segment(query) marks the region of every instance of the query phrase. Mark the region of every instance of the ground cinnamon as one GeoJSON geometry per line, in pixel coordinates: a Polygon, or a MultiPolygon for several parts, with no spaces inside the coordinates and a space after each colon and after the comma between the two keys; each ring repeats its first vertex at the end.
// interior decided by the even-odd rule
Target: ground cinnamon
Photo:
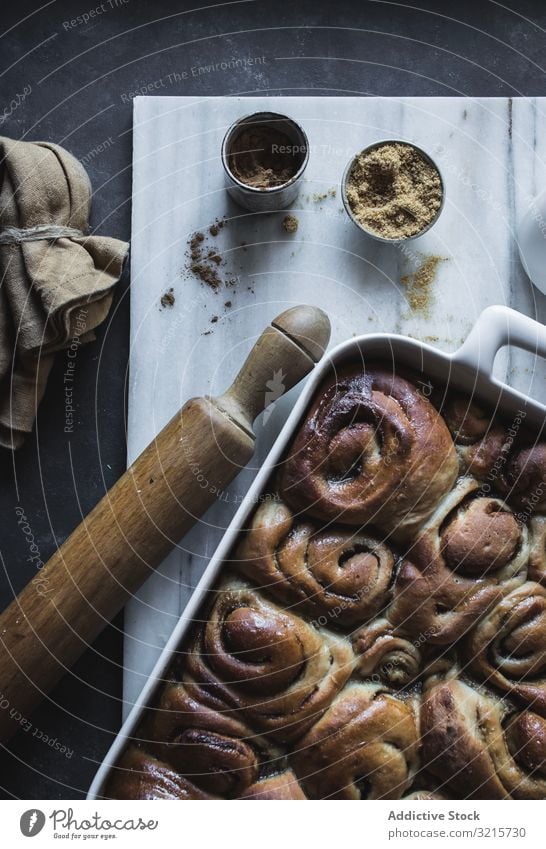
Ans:
{"type": "Polygon", "coordinates": [[[287,134],[273,127],[256,125],[243,130],[233,142],[228,156],[230,169],[236,178],[247,185],[256,188],[270,188],[287,183],[297,171],[301,162],[300,157],[295,154],[294,147],[287,134]]]}

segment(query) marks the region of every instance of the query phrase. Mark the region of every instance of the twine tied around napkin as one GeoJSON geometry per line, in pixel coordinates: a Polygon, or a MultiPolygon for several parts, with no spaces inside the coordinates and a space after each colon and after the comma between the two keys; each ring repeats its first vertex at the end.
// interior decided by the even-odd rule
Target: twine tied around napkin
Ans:
{"type": "Polygon", "coordinates": [[[93,340],[93,331],[106,317],[111,305],[114,286],[119,279],[128,250],[128,243],[113,238],[84,234],[88,224],[92,191],[87,173],[77,159],[57,145],[43,142],[19,142],[0,136],[0,446],[18,448],[32,429],[38,406],[43,396],[56,351],[93,340]]]}

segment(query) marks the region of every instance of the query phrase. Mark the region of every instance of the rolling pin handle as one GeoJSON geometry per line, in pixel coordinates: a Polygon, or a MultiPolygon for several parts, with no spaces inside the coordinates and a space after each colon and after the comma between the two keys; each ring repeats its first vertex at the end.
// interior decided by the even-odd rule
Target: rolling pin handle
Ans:
{"type": "Polygon", "coordinates": [[[309,373],[324,353],[330,337],[330,323],[326,314],[316,306],[301,305],[289,309],[276,317],[258,339],[230,388],[222,395],[212,400],[213,404],[253,437],[252,425],[257,416],[271,403],[290,389],[309,373]]]}

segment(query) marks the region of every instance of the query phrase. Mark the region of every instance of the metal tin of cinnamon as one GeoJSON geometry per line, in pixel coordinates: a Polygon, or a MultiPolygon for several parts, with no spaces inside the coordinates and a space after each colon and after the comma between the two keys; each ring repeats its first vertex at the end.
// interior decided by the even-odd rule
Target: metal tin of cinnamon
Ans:
{"type": "Polygon", "coordinates": [[[302,177],[309,159],[309,144],[307,136],[302,127],[290,117],[272,112],[258,112],[238,119],[229,128],[224,137],[221,150],[222,162],[225,171],[227,191],[236,203],[248,210],[255,212],[268,212],[286,208],[294,202],[300,190],[302,177]]]}

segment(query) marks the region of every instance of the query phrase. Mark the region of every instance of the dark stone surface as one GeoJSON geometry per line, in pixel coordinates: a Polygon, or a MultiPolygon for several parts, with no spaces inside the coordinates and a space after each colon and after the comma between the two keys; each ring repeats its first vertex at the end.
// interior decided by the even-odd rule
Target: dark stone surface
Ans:
{"type": "MultiPolygon", "coordinates": [[[[503,6],[488,0],[419,0],[420,11],[408,3],[355,1],[334,4],[321,0],[286,3],[253,0],[184,12],[199,4],[168,0],[106,0],[101,4],[84,0],[55,0],[45,5],[22,0],[2,6],[0,76],[0,133],[13,137],[58,142],[84,160],[95,188],[92,227],[127,240],[130,234],[131,155],[131,92],[150,85],[149,94],[206,95],[253,93],[466,96],[545,95],[544,71],[546,8],[540,0],[506,1],[503,6]],[[263,64],[236,71],[191,71],[222,60],[264,56],[263,64]],[[22,105],[9,115],[10,101],[29,86],[33,89],[22,105]],[[93,9],[102,9],[86,23],[76,18],[93,9]]],[[[44,561],[125,469],[125,387],[128,360],[129,280],[126,274],[117,291],[114,307],[96,342],[79,350],[75,390],[77,421],[73,434],[64,434],[64,356],[58,356],[34,435],[16,456],[3,455],[0,488],[0,603],[3,607],[34,573],[14,509],[23,507],[44,561]]],[[[0,755],[0,782],[4,798],[77,798],[83,795],[120,722],[122,621],[120,617],[96,642],[32,718],[33,730],[21,732],[0,755]],[[68,758],[38,739],[44,733],[74,752],[68,758]]]]}

